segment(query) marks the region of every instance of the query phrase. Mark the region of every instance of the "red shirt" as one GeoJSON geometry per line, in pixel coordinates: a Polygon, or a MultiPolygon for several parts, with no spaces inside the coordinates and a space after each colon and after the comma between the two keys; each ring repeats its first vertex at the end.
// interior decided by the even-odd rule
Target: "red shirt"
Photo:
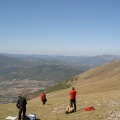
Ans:
{"type": "Polygon", "coordinates": [[[42,102],[43,98],[47,97],[46,96],[43,92],[40,97],[40,98],[42,102]]]}
{"type": "Polygon", "coordinates": [[[75,90],[71,90],[70,93],[70,99],[76,99],[76,91],[75,90]]]}

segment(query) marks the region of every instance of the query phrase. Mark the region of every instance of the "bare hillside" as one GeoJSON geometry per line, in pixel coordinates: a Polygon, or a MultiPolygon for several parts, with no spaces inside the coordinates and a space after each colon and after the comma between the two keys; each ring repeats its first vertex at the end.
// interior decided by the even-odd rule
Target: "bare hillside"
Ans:
{"type": "Polygon", "coordinates": [[[102,92],[116,90],[120,90],[120,61],[114,61],[116,62],[112,62],[103,66],[98,67],[90,70],[86,72],[75,77],[76,79],[73,81],[72,82],[73,85],[77,87],[76,88],[80,91],[82,92],[80,93],[85,93],[102,92]]]}
{"type": "MultiPolygon", "coordinates": [[[[76,88],[77,92],[77,112],[69,114],[65,114],[66,107],[69,105],[69,91],[72,89],[70,88],[50,93],[47,94],[47,104],[43,106],[38,96],[37,98],[36,98],[32,100],[28,101],[27,108],[27,114],[32,113],[36,114],[38,119],[43,120],[120,120],[120,80],[119,82],[120,74],[120,61],[116,61],[109,64],[92,69],[86,72],[74,77],[73,79],[68,81],[68,85],[69,83],[76,88]],[[87,106],[93,106],[96,110],[87,112],[83,109],[87,106]]],[[[14,103],[10,104],[1,104],[0,107],[0,120],[1,120],[10,115],[15,116],[17,116],[18,111],[14,103]]]]}

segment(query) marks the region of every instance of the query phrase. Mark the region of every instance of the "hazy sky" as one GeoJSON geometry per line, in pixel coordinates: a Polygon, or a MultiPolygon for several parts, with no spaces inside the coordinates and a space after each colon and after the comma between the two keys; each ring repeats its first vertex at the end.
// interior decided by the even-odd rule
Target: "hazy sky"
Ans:
{"type": "Polygon", "coordinates": [[[111,54],[120,55],[120,0],[0,0],[0,53],[4,53],[33,54],[37,54],[44,55],[42,54],[52,55],[56,54],[67,55],[90,55],[107,54],[111,54]]]}

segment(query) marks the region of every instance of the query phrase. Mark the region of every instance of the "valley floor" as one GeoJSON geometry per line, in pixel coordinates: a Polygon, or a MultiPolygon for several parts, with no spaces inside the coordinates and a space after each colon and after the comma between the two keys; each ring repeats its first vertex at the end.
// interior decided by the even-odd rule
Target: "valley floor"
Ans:
{"type": "MultiPolygon", "coordinates": [[[[32,100],[28,101],[27,108],[27,115],[31,113],[36,114],[37,118],[40,120],[120,120],[120,91],[112,91],[96,93],[86,94],[82,94],[82,95],[78,93],[77,96],[77,112],[76,112],[69,114],[65,114],[66,108],[68,107],[69,103],[69,93],[68,95],[69,90],[67,88],[66,90],[62,90],[60,91],[47,94],[47,103],[44,105],[43,106],[38,96],[37,98],[36,98],[32,100]],[[83,109],[88,106],[92,106],[96,109],[93,111],[91,111],[87,112],[83,109]]],[[[0,104],[0,120],[4,120],[7,116],[17,116],[18,112],[18,110],[15,105],[15,103],[10,103],[12,104],[0,104]]]]}

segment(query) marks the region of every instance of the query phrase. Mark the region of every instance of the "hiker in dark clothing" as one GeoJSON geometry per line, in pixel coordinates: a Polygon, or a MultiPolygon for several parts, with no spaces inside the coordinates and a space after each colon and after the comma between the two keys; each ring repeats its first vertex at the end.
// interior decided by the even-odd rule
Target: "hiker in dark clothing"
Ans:
{"type": "Polygon", "coordinates": [[[70,92],[70,107],[73,107],[74,104],[74,111],[76,111],[76,92],[74,87],[72,87],[72,90],[70,92]]]}
{"type": "Polygon", "coordinates": [[[26,106],[27,102],[26,99],[20,96],[18,96],[18,100],[16,104],[17,108],[19,109],[18,120],[21,120],[21,115],[23,115],[22,120],[24,120],[26,115],[26,106]]]}

